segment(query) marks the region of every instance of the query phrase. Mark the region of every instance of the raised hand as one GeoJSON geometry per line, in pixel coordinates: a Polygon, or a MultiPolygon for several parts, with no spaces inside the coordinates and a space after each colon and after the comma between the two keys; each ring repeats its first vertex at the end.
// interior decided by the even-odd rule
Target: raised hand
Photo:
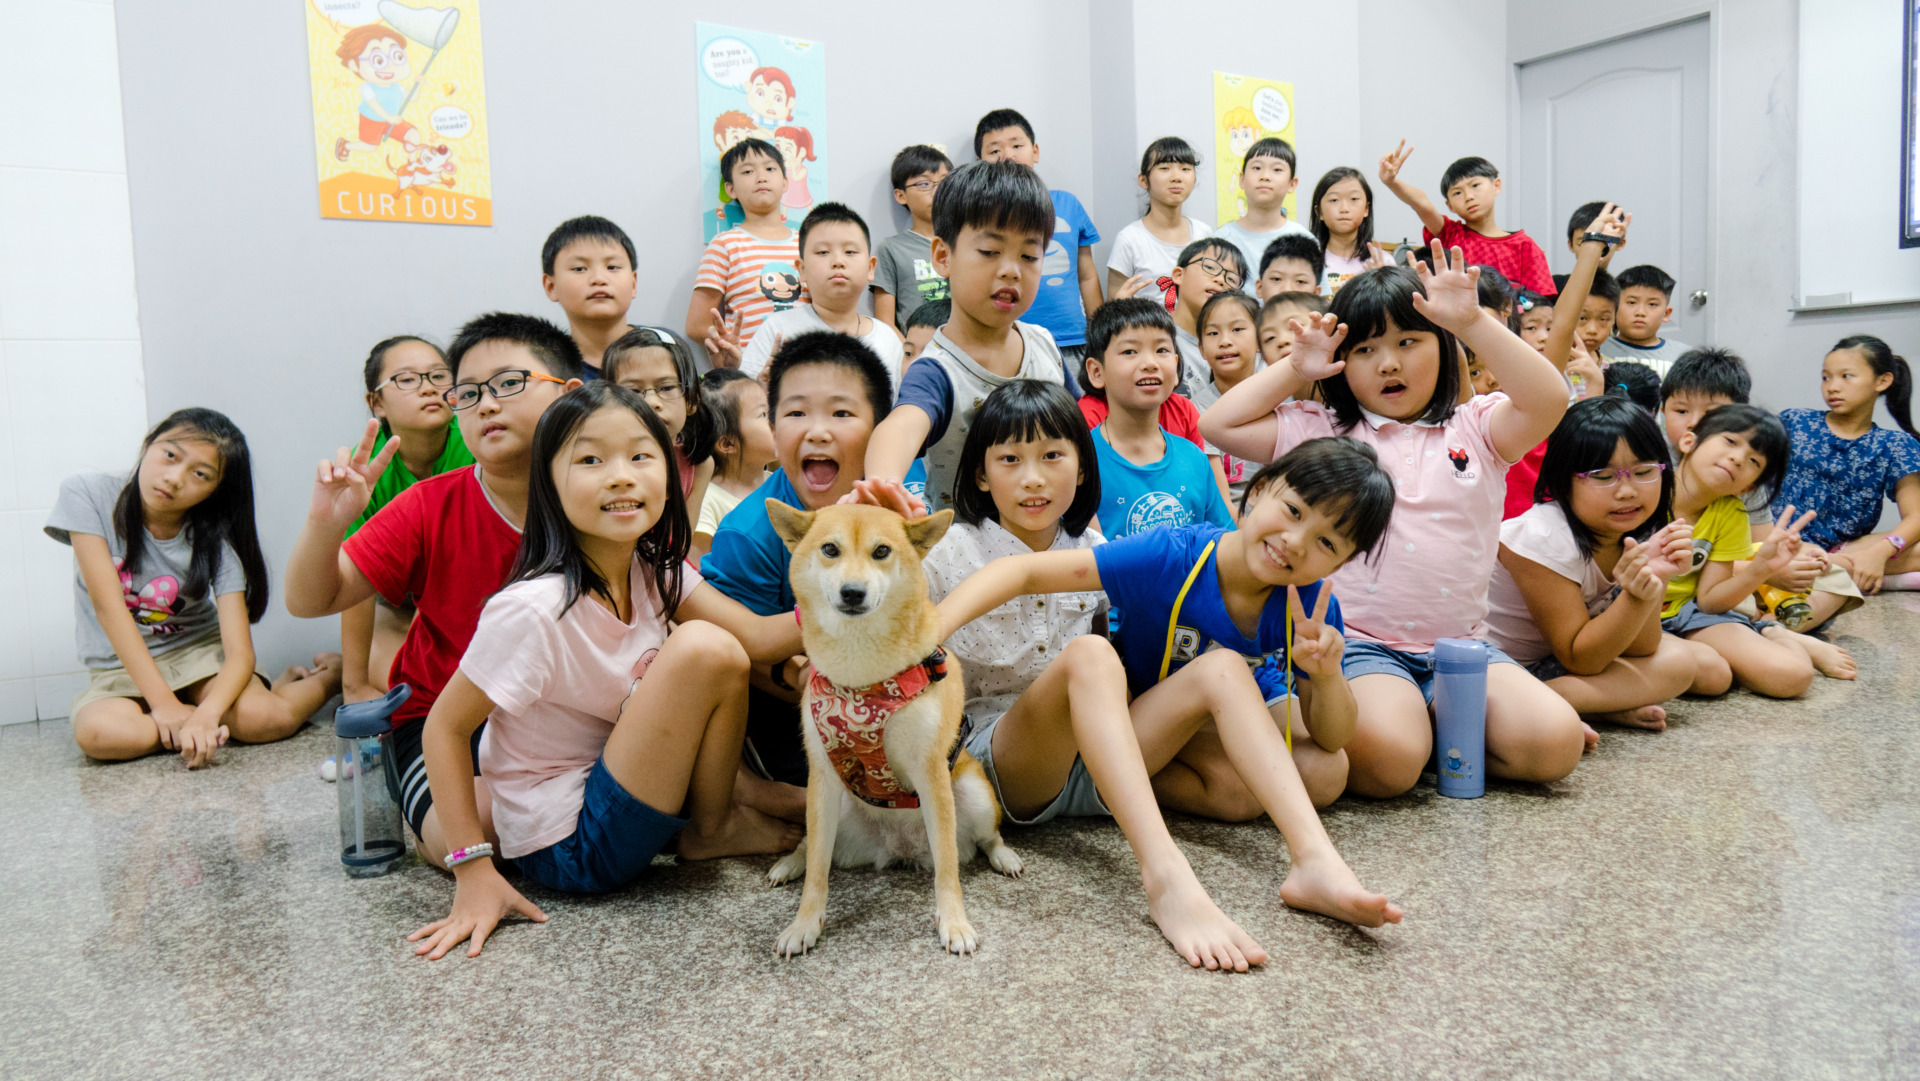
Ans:
{"type": "Polygon", "coordinates": [[[1807,511],[1797,519],[1794,518],[1796,508],[1789,504],[1775,522],[1774,529],[1767,539],[1761,543],[1754,557],[1767,570],[1767,577],[1771,577],[1783,571],[1790,565],[1801,546],[1800,532],[1817,514],[1813,511],[1807,511]]]}
{"type": "Polygon", "coordinates": [[[1599,364],[1586,349],[1579,339],[1575,338],[1572,343],[1572,353],[1565,370],[1567,377],[1578,376],[1583,380],[1582,398],[1601,397],[1606,392],[1605,373],[1599,364]]]}
{"type": "Polygon", "coordinates": [[[1130,298],[1136,295],[1149,283],[1150,279],[1147,275],[1134,275],[1126,280],[1121,286],[1114,290],[1108,300],[1114,300],[1130,298]]]}
{"type": "Polygon", "coordinates": [[[1289,611],[1292,617],[1294,638],[1290,652],[1290,662],[1313,679],[1332,678],[1341,674],[1341,663],[1344,650],[1344,639],[1340,632],[1325,621],[1333,591],[1329,582],[1322,581],[1312,614],[1305,614],[1296,586],[1287,586],[1289,611]]]}
{"type": "Polygon", "coordinates": [[[1379,178],[1383,184],[1390,186],[1396,182],[1398,175],[1414,149],[1406,146],[1406,141],[1403,137],[1396,149],[1381,158],[1379,164],[1379,178]]]}
{"type": "Polygon", "coordinates": [[[709,309],[712,320],[704,343],[710,355],[713,367],[737,369],[741,363],[743,350],[739,340],[739,321],[729,319],[718,309],[709,309]]]}
{"type": "Polygon", "coordinates": [[[1429,270],[1419,259],[1409,261],[1424,287],[1424,295],[1417,293],[1413,299],[1415,309],[1451,333],[1460,334],[1482,316],[1478,298],[1479,269],[1468,265],[1461,249],[1456,246],[1449,252],[1436,237],[1431,246],[1433,269],[1429,270]]]}
{"type": "Polygon", "coordinates": [[[1603,207],[1599,215],[1586,231],[1611,238],[1616,246],[1623,245],[1632,215],[1615,204],[1607,203],[1603,207]]]}
{"type": "Polygon", "coordinates": [[[504,918],[516,913],[537,922],[546,922],[547,915],[508,883],[486,856],[470,865],[463,865],[456,877],[456,896],[450,916],[421,928],[408,936],[408,942],[420,942],[414,953],[436,960],[462,941],[472,940],[467,956],[474,957],[480,953],[486,939],[504,918]]]}
{"type": "Polygon", "coordinates": [[[332,460],[322,460],[318,465],[315,485],[310,503],[309,518],[335,525],[343,531],[353,523],[365,509],[372,489],[400,448],[400,436],[391,437],[377,455],[372,452],[379,433],[379,421],[369,419],[360,443],[354,448],[340,448],[332,460]]]}
{"type": "Polygon", "coordinates": [[[1287,355],[1287,360],[1304,380],[1317,381],[1337,374],[1344,369],[1345,360],[1334,360],[1334,354],[1347,335],[1349,329],[1330,312],[1304,317],[1291,317],[1289,321],[1295,339],[1287,355]]]}
{"type": "Polygon", "coordinates": [[[1378,269],[1394,265],[1394,259],[1392,251],[1382,244],[1369,241],[1369,253],[1364,262],[1364,270],[1378,269]]]}

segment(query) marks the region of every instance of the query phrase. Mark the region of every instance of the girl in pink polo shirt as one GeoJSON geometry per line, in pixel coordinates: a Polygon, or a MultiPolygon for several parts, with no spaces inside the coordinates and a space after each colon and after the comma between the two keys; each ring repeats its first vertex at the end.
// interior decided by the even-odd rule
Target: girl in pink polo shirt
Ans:
{"type": "MultiPolygon", "coordinates": [[[[1350,561],[1334,575],[1350,639],[1343,664],[1361,714],[1349,752],[1349,791],[1384,799],[1411,789],[1431,752],[1432,649],[1439,638],[1487,638],[1488,591],[1499,543],[1507,468],[1550,434],[1567,408],[1566,384],[1551,363],[1478,306],[1477,277],[1456,247],[1449,256],[1435,242],[1432,269],[1388,267],[1365,272],[1342,286],[1328,315],[1294,323],[1296,340],[1287,362],[1269,367],[1232,389],[1201,418],[1204,436],[1227,453],[1265,463],[1311,437],[1346,436],[1372,446],[1396,485],[1396,505],[1377,559],[1350,561]],[[1459,401],[1462,346],[1472,350],[1498,380],[1502,391],[1459,401]],[[1317,381],[1324,403],[1292,400],[1317,381]]],[[[1488,677],[1487,751],[1489,772],[1509,779],[1549,782],[1572,772],[1591,734],[1566,702],[1495,647],[1488,677]]]]}

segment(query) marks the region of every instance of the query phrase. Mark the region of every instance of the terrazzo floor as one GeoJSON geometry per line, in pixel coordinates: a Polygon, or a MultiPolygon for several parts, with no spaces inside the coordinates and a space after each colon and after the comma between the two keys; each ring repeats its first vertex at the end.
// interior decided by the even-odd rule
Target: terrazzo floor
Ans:
{"type": "Polygon", "coordinates": [[[981,951],[966,959],[941,953],[930,923],[931,876],[908,870],[836,873],[826,934],[815,954],[783,962],[771,946],[797,906],[798,890],[763,884],[772,857],[657,867],[637,889],[595,900],[526,889],[552,920],[504,927],[478,959],[415,960],[403,936],[448,909],[451,881],[417,861],[385,879],[349,881],[337,865],[335,792],[313,773],[332,741],[319,725],[280,745],[228,749],[214,768],[189,775],[173,757],[110,766],[86,762],[63,722],[0,728],[0,878],[9,893],[0,961],[0,1078],[1062,1078],[1916,1078],[1920,1068],[1920,595],[1881,598],[1835,628],[1864,672],[1857,684],[1820,680],[1805,701],[1681,701],[1664,735],[1612,730],[1570,779],[1548,788],[1497,786],[1478,802],[1440,799],[1428,784],[1393,802],[1343,801],[1325,815],[1330,833],[1362,879],[1406,908],[1403,925],[1367,932],[1286,909],[1276,897],[1286,858],[1269,824],[1227,826],[1176,817],[1172,828],[1208,889],[1272,954],[1265,968],[1236,977],[1189,970],[1155,933],[1124,838],[1110,822],[1064,822],[1007,834],[1029,873],[1007,881],[975,862],[963,880],[981,951]]]}

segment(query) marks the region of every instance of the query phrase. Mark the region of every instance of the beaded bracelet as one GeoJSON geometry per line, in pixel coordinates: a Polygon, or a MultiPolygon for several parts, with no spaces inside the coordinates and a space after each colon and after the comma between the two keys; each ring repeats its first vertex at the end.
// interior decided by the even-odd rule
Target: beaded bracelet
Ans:
{"type": "Polygon", "coordinates": [[[493,847],[490,843],[484,842],[457,850],[448,854],[444,859],[445,866],[450,871],[461,864],[479,858],[492,856],[494,852],[493,847]]]}

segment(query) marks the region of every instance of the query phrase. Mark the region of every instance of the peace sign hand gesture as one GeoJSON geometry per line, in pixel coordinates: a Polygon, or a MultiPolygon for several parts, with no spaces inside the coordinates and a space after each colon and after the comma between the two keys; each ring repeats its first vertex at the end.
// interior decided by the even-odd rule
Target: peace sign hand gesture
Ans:
{"type": "Polygon", "coordinates": [[[1795,506],[1789,505],[1775,522],[1775,527],[1768,539],[1760,544],[1754,558],[1766,568],[1768,578],[1781,572],[1791,564],[1801,545],[1800,531],[1816,516],[1816,512],[1808,511],[1795,520],[1795,506]]]}
{"type": "Polygon", "coordinates": [[[1399,173],[1414,150],[1406,146],[1406,141],[1403,137],[1396,149],[1381,158],[1379,164],[1379,177],[1382,183],[1389,186],[1394,184],[1399,173]]]}
{"type": "Polygon", "coordinates": [[[342,446],[332,459],[319,461],[309,512],[310,520],[325,522],[343,532],[354,523],[366,508],[372,489],[400,448],[400,437],[391,437],[377,455],[372,452],[380,430],[378,420],[369,420],[361,441],[352,451],[342,446]]]}
{"type": "Polygon", "coordinates": [[[1290,647],[1290,662],[1313,679],[1337,677],[1342,672],[1341,663],[1344,651],[1344,637],[1325,620],[1333,592],[1329,583],[1321,581],[1314,610],[1310,616],[1305,613],[1296,586],[1288,585],[1288,606],[1292,618],[1294,639],[1290,647]]]}

